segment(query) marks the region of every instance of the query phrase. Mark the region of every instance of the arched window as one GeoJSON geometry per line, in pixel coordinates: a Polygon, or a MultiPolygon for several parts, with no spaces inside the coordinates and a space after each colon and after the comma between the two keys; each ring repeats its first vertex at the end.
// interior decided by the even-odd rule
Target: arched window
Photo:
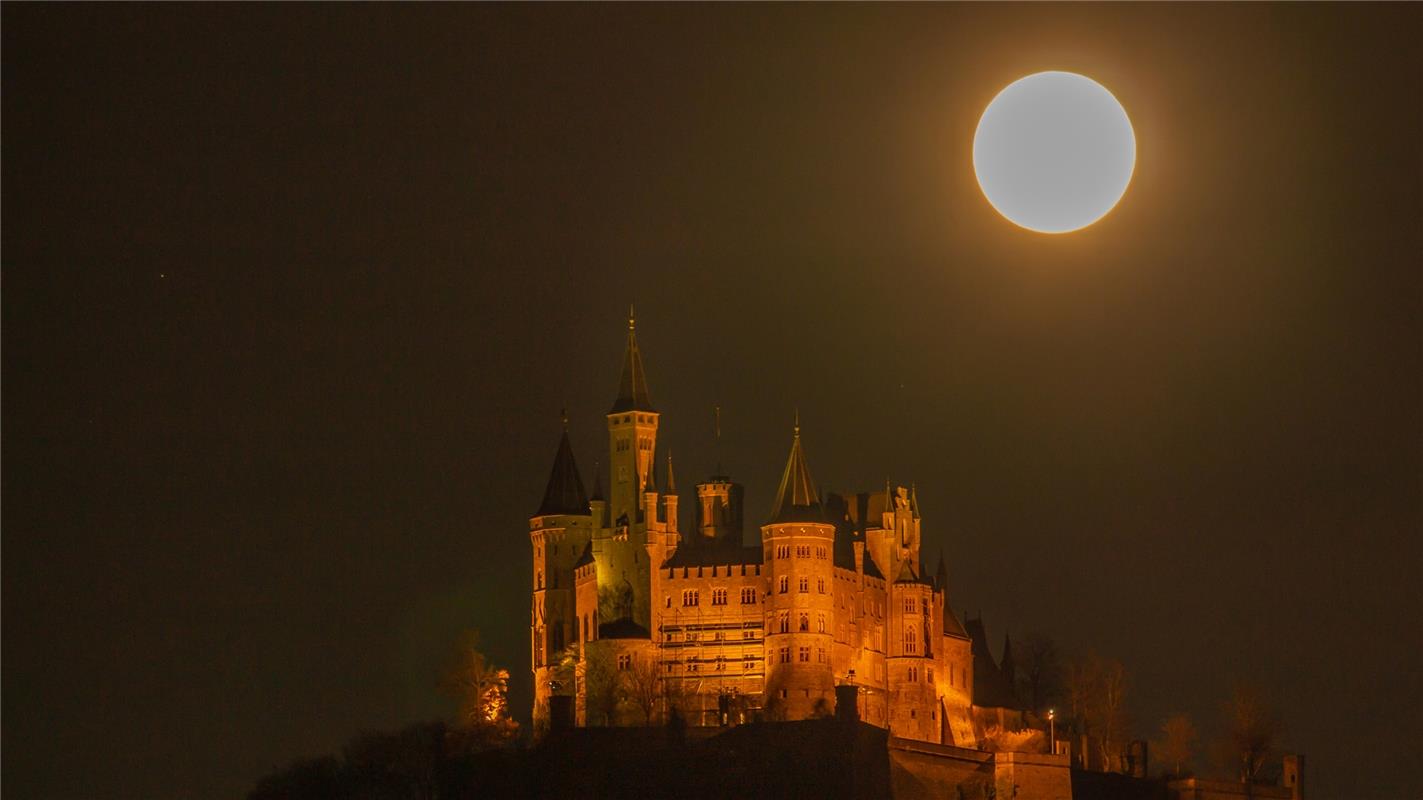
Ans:
{"type": "Polygon", "coordinates": [[[778,583],[778,591],[781,593],[788,593],[788,576],[780,576],[778,583]]]}
{"type": "Polygon", "coordinates": [[[803,613],[799,615],[799,626],[798,630],[801,632],[809,632],[809,618],[808,614],[803,613]]]}
{"type": "Polygon", "coordinates": [[[727,590],[723,588],[718,588],[713,590],[712,601],[712,605],[717,606],[723,606],[727,604],[727,590]]]}
{"type": "Polygon", "coordinates": [[[817,616],[817,628],[819,633],[826,633],[826,619],[824,613],[819,613],[817,616]]]}
{"type": "Polygon", "coordinates": [[[699,605],[699,590],[684,590],[682,604],[685,607],[693,607],[699,605]]]}
{"type": "Polygon", "coordinates": [[[904,652],[911,654],[917,652],[916,635],[913,628],[906,628],[904,634],[904,652]]]}
{"type": "Polygon", "coordinates": [[[741,600],[742,604],[755,604],[757,600],[756,595],[756,590],[753,588],[744,588],[741,592],[741,600]]]}
{"type": "Polygon", "coordinates": [[[822,576],[822,578],[817,578],[817,591],[822,594],[826,592],[826,587],[825,580],[822,576]]]}
{"type": "Polygon", "coordinates": [[[782,612],[779,616],[779,633],[789,633],[789,616],[788,612],[782,612]]]}
{"type": "Polygon", "coordinates": [[[798,584],[799,588],[799,592],[804,593],[809,593],[809,581],[808,577],[800,577],[798,584]]]}

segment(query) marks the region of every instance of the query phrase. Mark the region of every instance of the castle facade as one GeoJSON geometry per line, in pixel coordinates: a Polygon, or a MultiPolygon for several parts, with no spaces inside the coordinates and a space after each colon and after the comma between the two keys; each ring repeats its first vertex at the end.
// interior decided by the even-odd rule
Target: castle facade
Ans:
{"type": "Polygon", "coordinates": [[[691,725],[726,725],[754,719],[795,720],[827,715],[836,708],[836,687],[855,686],[859,718],[903,738],[967,748],[978,747],[973,718],[974,657],[971,640],[948,606],[946,566],[941,555],[933,578],[923,569],[921,519],[915,489],[895,486],[851,495],[820,495],[811,474],[797,421],[771,516],[760,526],[760,544],[743,545],[742,487],[726,475],[713,475],[695,485],[685,530],[670,457],[659,488],[656,475],[660,415],[652,402],[631,316],[618,394],[607,414],[608,486],[599,474],[586,492],[565,430],[541,505],[529,521],[533,559],[531,632],[535,727],[546,725],[553,708],[571,708],[578,724],[656,724],[675,711],[691,725]]]}

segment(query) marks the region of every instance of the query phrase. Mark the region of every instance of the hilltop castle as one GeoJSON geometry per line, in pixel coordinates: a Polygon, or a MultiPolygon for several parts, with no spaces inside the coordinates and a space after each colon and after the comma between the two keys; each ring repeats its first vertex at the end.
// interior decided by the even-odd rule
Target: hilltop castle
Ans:
{"type": "Polygon", "coordinates": [[[914,489],[887,485],[880,491],[821,497],[812,478],[797,420],[771,516],[760,527],[760,544],[743,545],[743,488],[726,475],[713,475],[695,486],[693,522],[684,531],[679,520],[679,495],[669,457],[659,491],[655,463],[660,416],[651,399],[631,315],[619,391],[605,418],[609,435],[607,492],[600,474],[587,494],[565,430],[542,501],[529,523],[534,566],[531,621],[535,726],[547,725],[556,696],[569,696],[577,724],[654,724],[675,708],[690,725],[725,725],[753,719],[796,720],[826,715],[836,707],[836,687],[855,686],[858,717],[899,737],[966,748],[979,746],[974,721],[975,642],[949,609],[942,555],[932,578],[923,567],[920,511],[914,489]],[[643,684],[643,703],[593,698],[612,669],[643,684]]]}

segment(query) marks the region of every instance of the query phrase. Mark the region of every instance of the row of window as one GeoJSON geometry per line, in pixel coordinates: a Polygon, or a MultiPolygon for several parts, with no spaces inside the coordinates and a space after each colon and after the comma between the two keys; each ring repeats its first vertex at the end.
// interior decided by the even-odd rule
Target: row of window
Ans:
{"type": "MultiPolygon", "coordinates": [[[[778,580],[778,589],[779,593],[788,593],[789,589],[789,576],[780,576],[778,580]]],[[[803,576],[798,579],[797,585],[799,593],[809,593],[809,578],[803,576]]],[[[826,593],[826,580],[822,577],[816,579],[817,592],[821,594],[826,593]]]]}
{"type": "MultiPolygon", "coordinates": [[[[778,629],[780,633],[790,633],[790,619],[789,612],[781,612],[778,617],[778,629]]],[[[798,632],[810,632],[810,627],[809,613],[800,613],[798,617],[798,632]]],[[[826,633],[826,615],[822,612],[817,614],[817,633],[826,633]]]]}
{"type": "MultiPolygon", "coordinates": [[[[690,589],[682,591],[682,607],[695,607],[700,605],[700,590],[690,589]]],[[[724,588],[714,588],[711,594],[711,606],[724,606],[728,604],[728,590],[724,588]]],[[[740,594],[740,602],[745,605],[757,603],[757,590],[753,588],[742,588],[740,594]]],[[[671,598],[669,595],[666,602],[667,607],[671,608],[671,598]]]]}
{"type": "MultiPolygon", "coordinates": [[[[804,663],[810,662],[811,647],[807,646],[802,646],[797,649],[797,661],[804,663]]],[[[789,646],[779,647],[778,654],[779,663],[791,663],[791,649],[789,646]]],[[[827,663],[826,650],[822,647],[815,647],[816,663],[827,663]]]]}
{"type": "MultiPolygon", "coordinates": [[[[812,545],[796,545],[794,549],[796,558],[809,558],[812,554],[812,545]]],[[[782,559],[791,558],[791,545],[778,545],[775,550],[775,557],[782,559]]],[[[824,545],[816,545],[813,549],[814,557],[823,560],[828,558],[828,547],[824,545]]]]}
{"type": "MultiPolygon", "coordinates": [[[[670,631],[665,634],[665,641],[670,642],[684,641],[689,642],[695,642],[700,641],[701,633],[697,631],[689,631],[685,633],[685,640],[682,633],[670,631]]],[[[757,630],[744,630],[742,633],[743,640],[755,640],[757,637],[757,630]]],[[[713,641],[725,641],[725,631],[714,631],[713,641]]]]}

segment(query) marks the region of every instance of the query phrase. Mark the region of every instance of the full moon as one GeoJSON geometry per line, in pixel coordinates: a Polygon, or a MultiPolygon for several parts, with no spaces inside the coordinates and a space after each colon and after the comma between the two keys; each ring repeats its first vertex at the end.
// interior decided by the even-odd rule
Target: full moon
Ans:
{"type": "Polygon", "coordinates": [[[1081,229],[1104,217],[1123,196],[1134,171],[1136,146],[1132,125],[1123,107],[1105,87],[1090,78],[1070,72],[1050,71],[1028,75],[1008,85],[991,101],[979,121],[973,144],[973,163],[979,185],[990,204],[1008,220],[1024,228],[1041,233],[1065,233],[1081,229]]]}

